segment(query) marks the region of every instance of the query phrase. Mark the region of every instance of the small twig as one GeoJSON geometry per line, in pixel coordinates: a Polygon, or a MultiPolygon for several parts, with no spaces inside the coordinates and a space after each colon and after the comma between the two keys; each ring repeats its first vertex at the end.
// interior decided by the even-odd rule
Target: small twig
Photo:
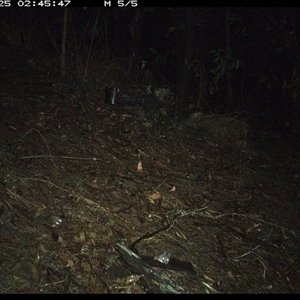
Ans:
{"type": "Polygon", "coordinates": [[[249,251],[237,257],[240,258],[244,257],[252,253],[258,248],[262,245],[262,243],[258,245],[249,251]]]}
{"type": "MultiPolygon", "coordinates": [[[[37,181],[44,182],[56,188],[60,189],[65,192],[66,192],[75,197],[76,197],[76,200],[81,200],[92,206],[99,208],[109,214],[111,213],[110,211],[106,209],[96,202],[91,199],[77,193],[77,192],[70,188],[65,187],[61,187],[55,184],[50,181],[42,180],[44,179],[32,178],[23,178],[23,180],[33,180],[37,181]]],[[[11,194],[13,194],[12,191],[11,194]]],[[[19,195],[18,197],[20,197],[19,195]]]]}
{"type": "Polygon", "coordinates": [[[263,266],[264,270],[263,271],[263,279],[265,279],[265,275],[268,268],[267,268],[266,264],[260,255],[255,252],[255,250],[259,248],[263,243],[262,243],[258,245],[249,251],[237,257],[237,258],[241,258],[246,256],[250,254],[253,254],[258,257],[258,259],[263,266]]]}
{"type": "Polygon", "coordinates": [[[141,154],[145,156],[146,156],[145,152],[141,151],[143,150],[138,149],[138,158],[142,157],[141,156],[141,154]]]}
{"type": "Polygon", "coordinates": [[[64,159],[75,160],[81,160],[96,161],[100,161],[100,159],[96,158],[92,157],[94,158],[84,158],[76,157],[60,156],[56,156],[48,155],[50,156],[40,155],[35,155],[33,156],[27,156],[17,158],[19,159],[24,159],[41,158],[51,158],[49,159],[56,158],[64,159]]]}
{"type": "Polygon", "coordinates": [[[204,207],[204,208],[196,210],[178,210],[176,213],[176,214],[181,216],[182,217],[188,215],[193,215],[197,214],[199,216],[216,220],[223,217],[234,216],[238,216],[247,218],[262,222],[263,223],[288,231],[294,235],[294,232],[280,225],[264,220],[255,216],[245,214],[235,213],[222,214],[220,215],[214,216],[203,213],[200,211],[205,209],[208,207],[204,207]]]}
{"type": "Polygon", "coordinates": [[[285,230],[289,231],[288,229],[284,227],[271,222],[266,221],[260,218],[257,218],[257,217],[245,214],[235,213],[228,213],[230,214],[225,214],[214,217],[211,218],[216,219],[218,219],[225,216],[240,216],[248,218],[259,221],[272,226],[285,230]]]}
{"type": "Polygon", "coordinates": [[[166,178],[165,180],[164,180],[156,187],[153,189],[155,190],[159,189],[167,180],[166,178]]]}
{"type": "Polygon", "coordinates": [[[94,42],[96,31],[95,29],[97,26],[99,15],[99,13],[98,12],[95,22],[93,32],[91,39],[90,45],[87,57],[86,64],[85,68],[84,75],[82,82],[82,86],[87,76],[89,64],[90,64],[91,54],[92,47],[94,42]]]}
{"type": "Polygon", "coordinates": [[[42,135],[39,131],[40,130],[37,130],[32,128],[19,140],[21,141],[32,131],[36,131],[40,136],[44,142],[47,148],[50,155],[51,157],[51,152],[49,147],[46,141],[42,135]]]}
{"type": "Polygon", "coordinates": [[[54,285],[58,284],[63,283],[67,280],[68,280],[68,276],[66,276],[65,279],[59,280],[61,281],[56,281],[48,283],[41,285],[41,287],[46,287],[47,286],[54,285]]]}
{"type": "Polygon", "coordinates": [[[32,202],[27,200],[13,192],[9,189],[7,187],[7,191],[10,196],[16,200],[18,200],[22,202],[28,207],[32,206],[32,205],[36,207],[38,207],[38,205],[37,205],[32,202]]]}
{"type": "MultiPolygon", "coordinates": [[[[249,254],[254,253],[255,255],[254,251],[262,245],[264,243],[261,243],[255,247],[251,250],[239,256],[239,258],[241,258],[248,255],[249,254]]],[[[268,235],[264,240],[265,241],[270,237],[273,231],[273,229],[271,229],[269,234],[268,235]]]]}

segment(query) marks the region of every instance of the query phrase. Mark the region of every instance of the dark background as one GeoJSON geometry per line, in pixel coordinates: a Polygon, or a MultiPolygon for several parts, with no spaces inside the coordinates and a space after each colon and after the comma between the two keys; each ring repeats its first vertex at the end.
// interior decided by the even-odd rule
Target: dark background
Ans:
{"type": "MultiPolygon", "coordinates": [[[[238,111],[243,112],[258,129],[278,130],[294,134],[299,132],[300,97],[299,92],[300,83],[299,62],[299,8],[234,8],[196,7],[192,8],[178,7],[163,7],[153,8],[147,7],[123,8],[113,7],[107,8],[99,7],[95,8],[69,7],[67,16],[66,57],[87,56],[92,53],[105,62],[119,60],[136,80],[135,85],[146,86],[150,85],[165,86],[173,90],[176,96],[172,104],[178,115],[188,110],[201,109],[206,112],[228,113],[238,111]]],[[[22,53],[23,57],[43,60],[61,57],[65,8],[39,8],[1,8],[0,13],[0,47],[9,46],[16,55],[22,53]]],[[[73,70],[67,62],[65,67],[70,74],[73,70]]]]}

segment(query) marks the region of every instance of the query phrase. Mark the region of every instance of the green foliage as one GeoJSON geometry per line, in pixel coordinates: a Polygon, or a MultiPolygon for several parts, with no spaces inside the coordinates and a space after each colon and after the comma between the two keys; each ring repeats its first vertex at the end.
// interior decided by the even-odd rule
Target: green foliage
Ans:
{"type": "Polygon", "coordinates": [[[164,54],[160,53],[155,49],[154,48],[150,48],[149,50],[155,57],[154,61],[157,68],[160,68],[167,64],[168,64],[173,67],[174,65],[174,58],[178,58],[179,57],[179,53],[177,53],[174,49],[170,51],[165,52],[164,54]]]}
{"type": "Polygon", "coordinates": [[[105,264],[108,269],[110,267],[117,261],[117,257],[115,255],[111,255],[107,258],[106,263],[107,264],[105,264]]]}
{"type": "Polygon", "coordinates": [[[232,70],[233,69],[238,69],[241,63],[238,59],[234,59],[230,58],[231,59],[226,58],[224,49],[216,49],[209,52],[214,55],[213,63],[214,62],[217,66],[213,69],[209,71],[213,73],[213,74],[219,77],[222,77],[227,74],[228,69],[232,70]]]}
{"type": "Polygon", "coordinates": [[[77,181],[76,186],[78,187],[82,186],[85,182],[87,179],[88,178],[81,178],[77,181]]]}
{"type": "Polygon", "coordinates": [[[209,71],[215,76],[213,80],[214,84],[213,83],[214,90],[218,90],[218,83],[221,78],[223,80],[228,73],[228,70],[233,70],[233,69],[237,70],[240,66],[241,64],[240,60],[226,57],[226,53],[225,50],[220,48],[221,49],[215,49],[209,52],[211,55],[212,53],[214,57],[213,61],[216,65],[217,66],[209,71]]]}
{"type": "Polygon", "coordinates": [[[114,227],[115,223],[116,222],[112,219],[109,219],[108,222],[108,226],[110,227],[114,227]]]}

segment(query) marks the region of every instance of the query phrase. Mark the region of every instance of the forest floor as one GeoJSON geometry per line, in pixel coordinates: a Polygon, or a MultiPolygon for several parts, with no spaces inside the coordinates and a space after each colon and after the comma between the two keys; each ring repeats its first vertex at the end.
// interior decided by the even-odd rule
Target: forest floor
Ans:
{"type": "Polygon", "coordinates": [[[69,84],[47,76],[37,67],[26,67],[2,57],[0,91],[1,102],[0,133],[0,246],[1,252],[0,293],[259,293],[300,293],[300,149],[290,146],[290,140],[255,131],[236,114],[225,115],[193,113],[188,118],[177,121],[162,111],[151,109],[151,105],[104,104],[105,94],[79,96],[68,90],[69,84]]]}

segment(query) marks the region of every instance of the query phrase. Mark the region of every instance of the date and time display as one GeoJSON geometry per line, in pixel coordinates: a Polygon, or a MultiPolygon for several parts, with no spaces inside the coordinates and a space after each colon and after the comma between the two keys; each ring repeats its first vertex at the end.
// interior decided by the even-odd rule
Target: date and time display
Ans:
{"type": "MultiPolygon", "coordinates": [[[[0,9],[6,7],[60,7],[65,7],[72,6],[72,1],[70,0],[0,0],[0,9]]],[[[136,0],[104,0],[103,2],[102,0],[103,6],[104,7],[137,7],[138,5],[138,1],[136,0]]],[[[101,3],[99,0],[99,4],[101,3]]]]}

